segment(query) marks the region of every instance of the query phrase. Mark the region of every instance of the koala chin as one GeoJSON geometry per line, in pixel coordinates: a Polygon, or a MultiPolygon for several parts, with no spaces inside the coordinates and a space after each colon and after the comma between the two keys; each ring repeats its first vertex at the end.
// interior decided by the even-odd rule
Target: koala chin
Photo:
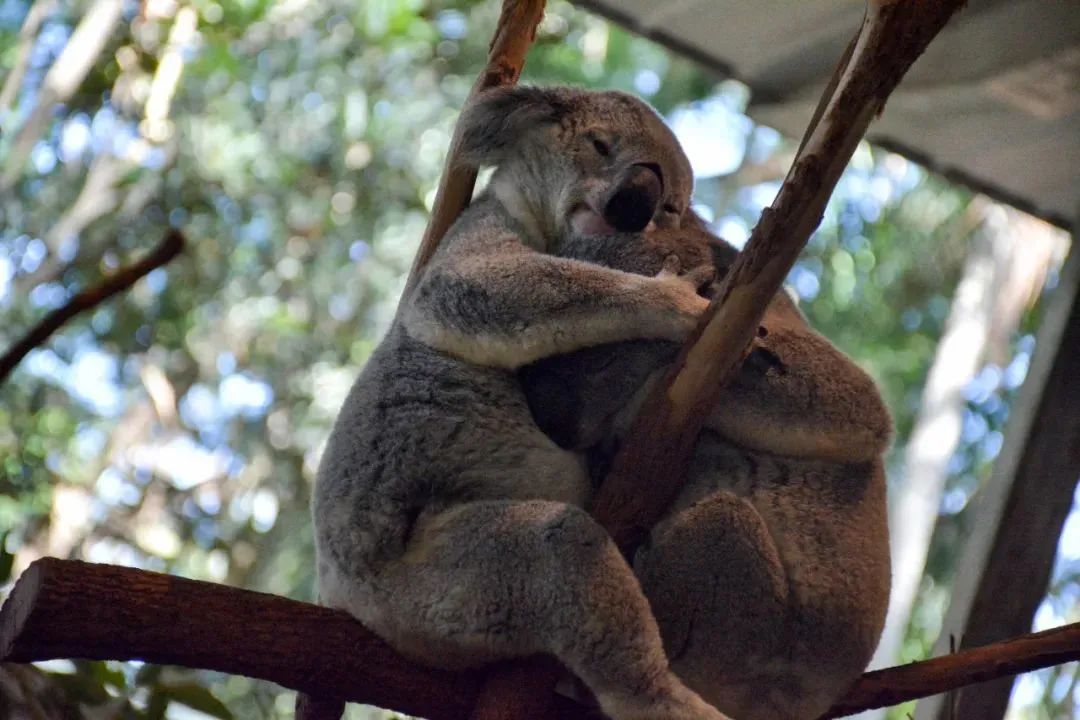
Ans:
{"type": "Polygon", "coordinates": [[[348,611],[405,655],[434,666],[461,667],[538,653],[551,653],[590,688],[604,712],[616,720],[718,720],[725,717],[686,686],[670,668],[659,629],[636,575],[605,532],[584,510],[593,491],[581,453],[560,447],[536,425],[515,370],[538,360],[602,344],[642,339],[682,342],[708,303],[696,290],[713,272],[678,275],[670,261],[647,276],[560,255],[563,242],[577,231],[600,233],[600,242],[679,229],[689,203],[692,181],[689,163],[675,139],[653,110],[630,95],[563,88],[514,88],[489,91],[465,112],[462,142],[469,163],[496,167],[489,186],[453,225],[348,396],[333,429],[318,474],[313,503],[320,602],[348,611]]]}

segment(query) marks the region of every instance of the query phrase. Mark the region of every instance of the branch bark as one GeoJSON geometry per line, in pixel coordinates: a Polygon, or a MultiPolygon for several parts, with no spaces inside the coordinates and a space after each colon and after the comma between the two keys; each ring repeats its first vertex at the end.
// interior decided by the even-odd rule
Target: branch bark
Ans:
{"type": "Polygon", "coordinates": [[[776,292],[819,222],[833,189],[873,117],[880,113],[889,94],[964,0],[923,3],[898,0],[869,0],[861,29],[838,66],[777,197],[764,214],[725,280],[717,299],[711,304],[664,382],[657,387],[641,413],[596,497],[593,513],[625,551],[632,551],[670,504],[681,487],[706,410],[715,403],[723,386],[735,375],[756,332],[766,305],[776,292]]]}
{"type": "MultiPolygon", "coordinates": [[[[488,62],[469,93],[466,103],[470,102],[485,89],[515,84],[520,76],[528,50],[535,38],[537,28],[543,16],[546,0],[504,0],[495,32],[489,49],[488,62]]],[[[407,296],[446,232],[471,200],[478,171],[461,163],[461,127],[459,123],[455,129],[433,205],[431,215],[408,278],[404,295],[407,296]]]]}
{"type": "MultiPolygon", "coordinates": [[[[665,382],[658,386],[637,419],[608,476],[598,490],[591,512],[629,557],[668,507],[683,486],[700,427],[723,387],[734,377],[756,332],[768,301],[773,297],[818,224],[836,183],[874,116],[880,113],[889,94],[964,0],[918,3],[889,0],[869,0],[861,29],[843,55],[806,132],[794,162],[772,206],[766,210],[717,295],[675,363],[665,382]]],[[[528,705],[527,693],[497,693],[498,701],[482,702],[471,720],[509,720],[543,718],[543,704],[528,705]]],[[[533,688],[553,688],[556,674],[536,667],[533,688]]]]}
{"type": "MultiPolygon", "coordinates": [[[[435,720],[465,720],[478,700],[484,676],[479,672],[451,672],[425,668],[404,659],[347,613],[271,595],[136,569],[46,557],[33,563],[21,576],[0,611],[0,661],[24,663],[63,658],[146,662],[207,669],[259,678],[320,697],[343,698],[435,720]]],[[[864,675],[825,717],[837,717],[948,691],[975,683],[1080,659],[1080,627],[1078,623],[950,655],[864,675]]],[[[567,720],[597,720],[595,711],[555,697],[551,716],[567,720]]]]}
{"type": "Polygon", "coordinates": [[[169,262],[183,250],[184,237],[179,231],[171,230],[166,235],[162,242],[144,258],[116,272],[97,285],[75,295],[66,304],[47,315],[0,358],[0,382],[4,381],[13,368],[33,349],[41,345],[58,329],[73,317],[100,304],[114,295],[127,289],[155,269],[169,262]]]}

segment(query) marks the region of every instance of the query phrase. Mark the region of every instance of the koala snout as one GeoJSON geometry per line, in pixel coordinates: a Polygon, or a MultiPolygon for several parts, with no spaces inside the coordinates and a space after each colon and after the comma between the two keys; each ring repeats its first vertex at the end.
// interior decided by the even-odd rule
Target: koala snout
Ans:
{"type": "Polygon", "coordinates": [[[653,217],[663,195],[663,187],[657,166],[650,164],[636,164],[629,167],[604,206],[603,219],[619,232],[639,232],[645,229],[653,217]]]}

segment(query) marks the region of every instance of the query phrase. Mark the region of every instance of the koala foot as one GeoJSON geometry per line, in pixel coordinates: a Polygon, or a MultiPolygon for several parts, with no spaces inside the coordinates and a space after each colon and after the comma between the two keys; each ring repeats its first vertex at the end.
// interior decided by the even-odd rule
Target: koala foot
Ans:
{"type": "Polygon", "coordinates": [[[599,695],[598,699],[604,712],[614,720],[731,720],[718,710],[710,705],[671,674],[662,691],[645,697],[638,695],[633,696],[609,694],[599,695]]]}

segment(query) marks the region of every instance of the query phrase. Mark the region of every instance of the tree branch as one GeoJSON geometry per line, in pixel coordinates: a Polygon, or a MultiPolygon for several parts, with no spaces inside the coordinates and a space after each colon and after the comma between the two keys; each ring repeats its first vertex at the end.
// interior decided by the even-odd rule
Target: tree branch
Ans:
{"type": "MultiPolygon", "coordinates": [[[[488,62],[469,93],[466,105],[487,89],[515,84],[520,76],[526,57],[544,13],[545,0],[504,0],[495,32],[489,49],[488,62]]],[[[471,201],[477,175],[476,169],[461,164],[461,134],[463,129],[458,122],[455,129],[433,205],[431,215],[408,278],[405,293],[407,295],[448,229],[471,201]]]]}
{"type": "Polygon", "coordinates": [[[264,679],[320,697],[337,697],[373,704],[433,720],[458,720],[467,716],[480,689],[478,675],[424,669],[407,661],[346,613],[267,594],[117,566],[46,558],[36,561],[23,573],[0,611],[0,659],[25,663],[49,658],[122,659],[202,668],[264,679]]]}
{"type": "Polygon", "coordinates": [[[633,550],[668,507],[682,486],[701,424],[723,388],[736,373],[755,334],[765,308],[780,286],[820,220],[834,187],[869,124],[910,66],[965,0],[943,0],[928,3],[897,0],[869,0],[862,27],[837,68],[776,199],[764,213],[717,295],[662,384],[658,385],[636,421],[607,478],[599,490],[592,512],[624,550],[633,550]]]}
{"type": "Polygon", "coordinates": [[[61,326],[80,313],[95,307],[114,295],[127,289],[155,269],[167,263],[182,251],[184,244],[183,234],[176,230],[170,230],[160,244],[141,260],[114,273],[99,284],[77,294],[64,305],[48,314],[0,358],[0,382],[4,381],[13,368],[33,349],[41,345],[61,326]]]}
{"type": "Polygon", "coordinates": [[[1080,622],[1014,638],[936,658],[868,673],[862,676],[842,699],[833,706],[821,720],[846,716],[869,709],[888,707],[912,700],[948,692],[970,685],[1015,675],[1080,659],[1080,622]]]}
{"type": "MultiPolygon", "coordinates": [[[[320,697],[342,698],[436,720],[465,720],[480,696],[482,672],[451,672],[425,668],[404,659],[347,613],[272,595],[120,566],[47,558],[36,561],[23,573],[0,610],[0,661],[25,663],[62,658],[148,662],[206,669],[259,678],[320,697]]],[[[838,717],[948,691],[976,683],[1080,659],[1080,627],[1079,623],[912,664],[866,674],[824,718],[838,717]]],[[[565,720],[596,720],[597,712],[556,697],[552,716],[565,720]]]]}

